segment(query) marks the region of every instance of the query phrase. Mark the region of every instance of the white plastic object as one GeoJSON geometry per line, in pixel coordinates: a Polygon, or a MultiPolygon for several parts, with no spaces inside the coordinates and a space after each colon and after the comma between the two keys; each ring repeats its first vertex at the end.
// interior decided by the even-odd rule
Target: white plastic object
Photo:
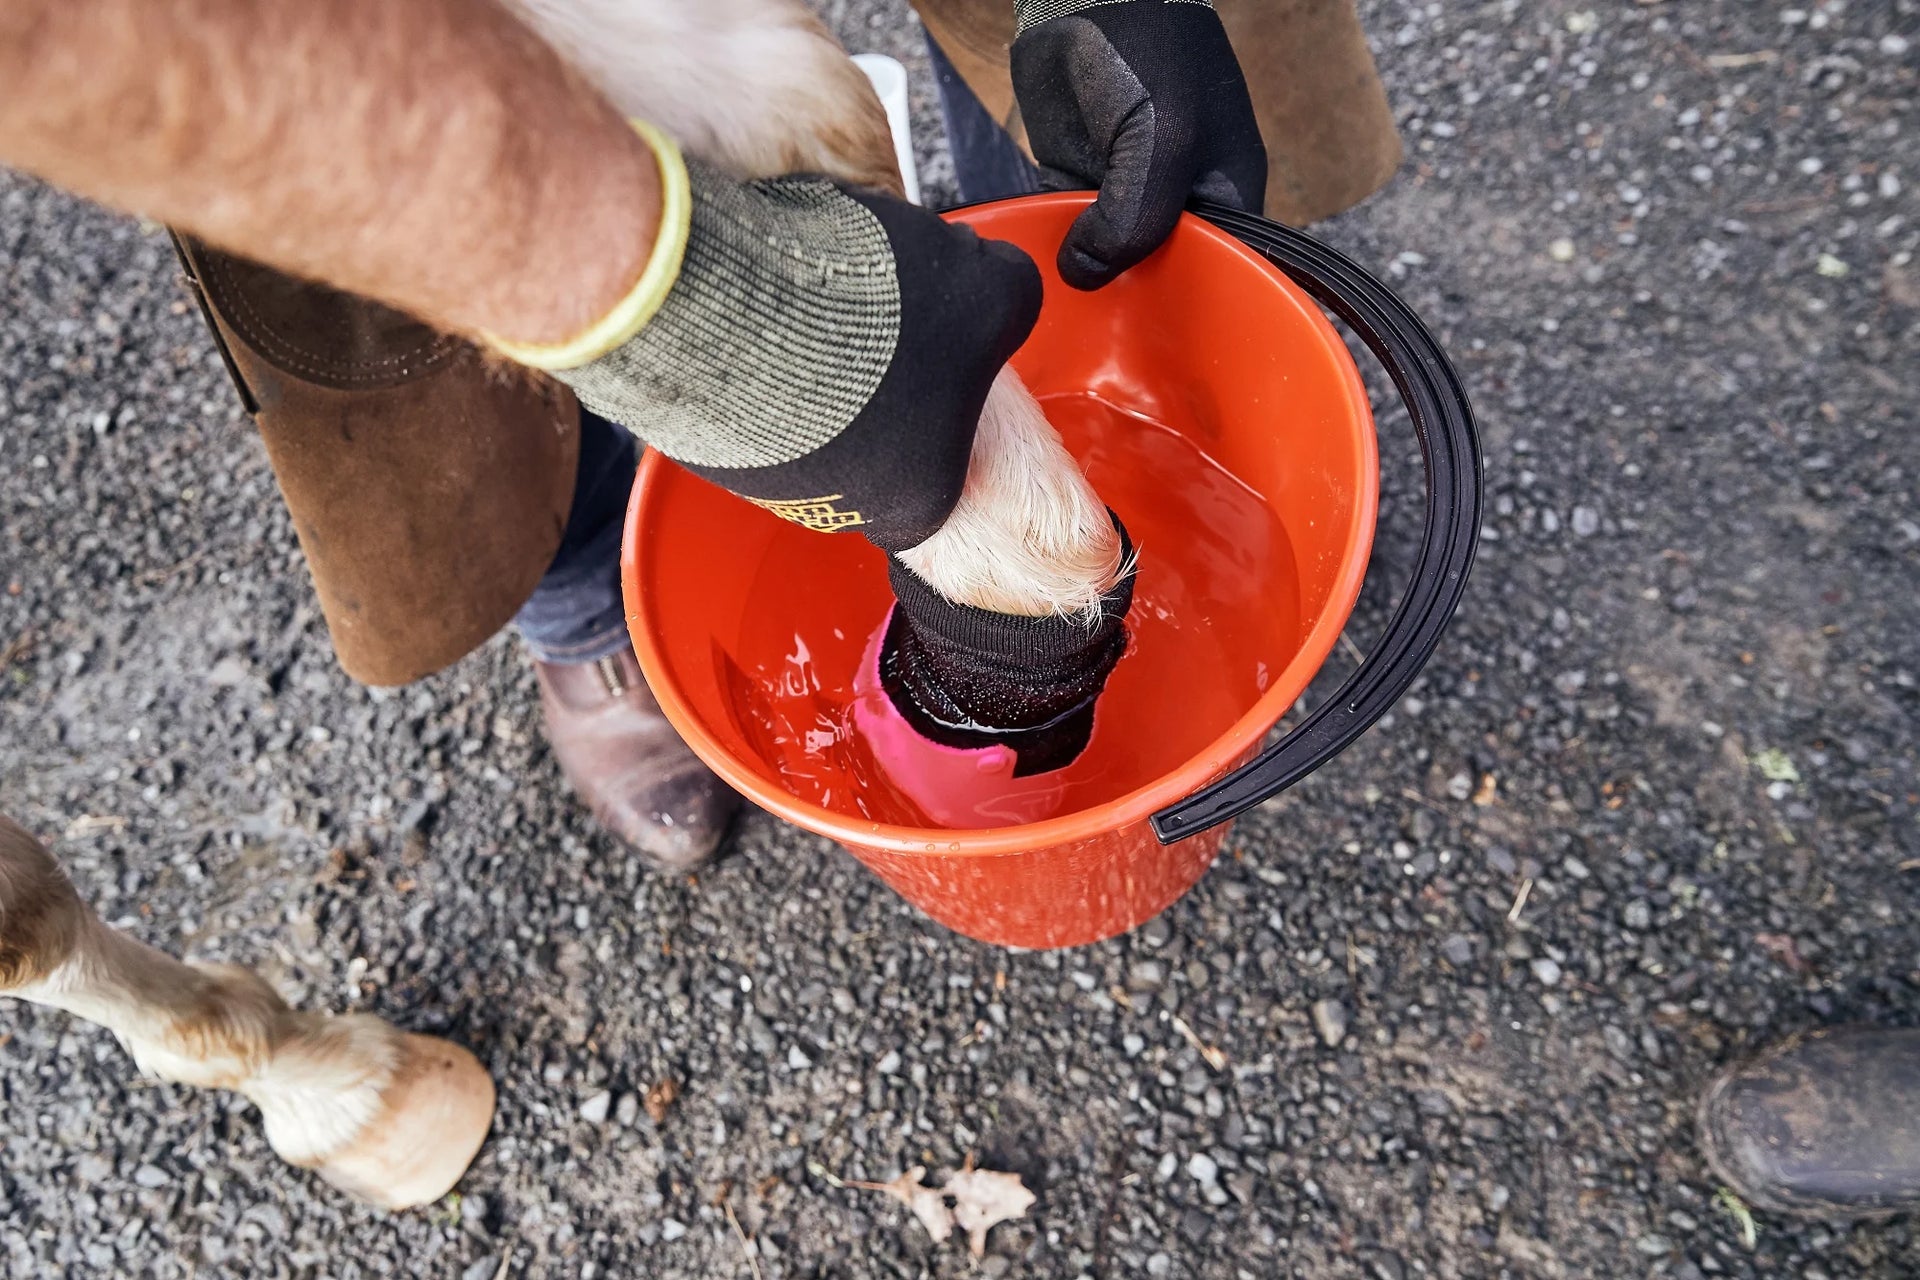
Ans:
{"type": "Polygon", "coordinates": [[[916,204],[922,203],[912,143],[906,69],[898,60],[883,54],[864,53],[855,55],[853,59],[867,75],[885,109],[894,142],[897,160],[903,179],[907,199],[916,204]]]}

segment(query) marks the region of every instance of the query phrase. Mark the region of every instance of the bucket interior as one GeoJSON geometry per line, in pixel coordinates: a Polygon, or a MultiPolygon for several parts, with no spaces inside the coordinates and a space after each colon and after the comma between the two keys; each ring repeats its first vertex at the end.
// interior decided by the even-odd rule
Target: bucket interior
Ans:
{"type": "Polygon", "coordinates": [[[795,761],[813,741],[829,753],[833,725],[786,713],[811,704],[822,717],[846,694],[859,653],[890,603],[882,555],[856,535],[813,533],[733,497],[654,455],[644,461],[629,514],[624,561],[630,628],[664,710],[714,769],[757,803],[802,826],[869,847],[985,853],[1075,839],[1136,820],[1194,790],[1244,754],[1293,703],[1330,651],[1352,608],[1371,548],[1378,465],[1368,401],[1345,346],[1311,300],[1233,238],[1189,216],[1158,255],[1097,294],[1071,290],[1053,273],[1054,252],[1088,196],[1066,192],[975,207],[952,215],[1031,252],[1045,276],[1046,300],[1036,332],[1012,361],[1140,548],[1141,574],[1129,626],[1136,639],[1100,702],[1086,786],[1061,816],[1009,832],[927,832],[857,794],[884,787],[853,766],[840,777],[795,779],[795,761]],[[766,690],[787,695],[778,724],[768,724],[766,690]]]}

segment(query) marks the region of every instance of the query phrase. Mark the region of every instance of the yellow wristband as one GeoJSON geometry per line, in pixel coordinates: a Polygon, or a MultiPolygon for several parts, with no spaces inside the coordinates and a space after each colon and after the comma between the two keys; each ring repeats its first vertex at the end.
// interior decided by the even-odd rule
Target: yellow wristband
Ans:
{"type": "Polygon", "coordinates": [[[662,195],[662,209],[657,236],[645,267],[632,289],[613,309],[579,335],[557,344],[520,343],[489,334],[485,338],[493,348],[516,362],[546,371],[562,371],[580,367],[619,347],[636,335],[654,317],[679,276],[690,232],[692,201],[688,171],[679,147],[665,133],[645,122],[633,119],[632,126],[646,142],[658,163],[662,195]]]}

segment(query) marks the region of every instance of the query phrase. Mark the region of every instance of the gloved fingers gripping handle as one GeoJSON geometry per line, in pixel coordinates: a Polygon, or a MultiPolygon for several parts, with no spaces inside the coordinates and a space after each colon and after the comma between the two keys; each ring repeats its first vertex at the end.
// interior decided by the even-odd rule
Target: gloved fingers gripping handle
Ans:
{"type": "Polygon", "coordinates": [[[1058,254],[1062,278],[1075,288],[1097,289],[1151,254],[1170,234],[1188,197],[1198,195],[1256,211],[1264,197],[1267,162],[1247,87],[1219,17],[1205,0],[1020,0],[1018,34],[1012,50],[1013,80],[1034,154],[1047,187],[1099,188],[1099,198],[1073,224],[1058,254]]]}
{"type": "Polygon", "coordinates": [[[1130,117],[1113,144],[1111,162],[1094,202],[1075,219],[1058,252],[1057,265],[1063,280],[1072,287],[1089,291],[1102,287],[1149,256],[1171,234],[1182,213],[1195,176],[1191,153],[1157,135],[1154,106],[1148,101],[1130,117]]]}
{"type": "Polygon", "coordinates": [[[994,377],[1038,320],[1040,275],[1025,253],[890,197],[806,176],[743,184],[691,160],[692,214],[680,276],[650,321],[624,344],[583,366],[558,372],[586,404],[690,469],[790,520],[821,531],[857,530],[890,552],[915,546],[938,529],[959,499],[981,410],[994,377]]]}

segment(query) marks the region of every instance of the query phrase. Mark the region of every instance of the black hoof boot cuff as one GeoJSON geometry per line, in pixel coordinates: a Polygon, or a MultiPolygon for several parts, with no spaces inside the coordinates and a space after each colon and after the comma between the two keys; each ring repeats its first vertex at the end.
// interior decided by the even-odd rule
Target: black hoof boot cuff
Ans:
{"type": "Polygon", "coordinates": [[[1124,619],[1133,595],[1132,546],[1116,515],[1127,571],[1102,599],[1100,617],[1090,624],[1078,618],[1015,616],[952,603],[935,592],[896,559],[889,568],[897,603],[880,655],[880,681],[896,709],[925,739],[963,750],[1005,744],[1017,753],[1016,777],[1065,768],[1085,749],[1093,729],[1095,704],[1128,644],[1124,619]]]}

